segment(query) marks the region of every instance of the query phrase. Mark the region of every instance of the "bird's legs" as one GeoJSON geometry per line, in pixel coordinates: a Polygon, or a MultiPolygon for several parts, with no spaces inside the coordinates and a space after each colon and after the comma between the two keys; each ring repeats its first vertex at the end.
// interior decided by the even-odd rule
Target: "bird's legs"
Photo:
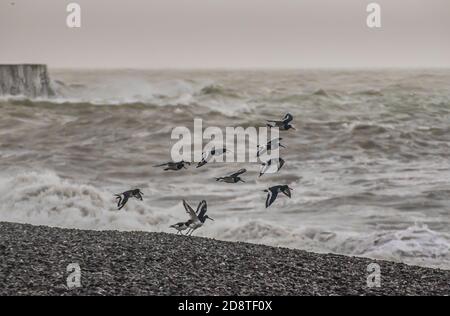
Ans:
{"type": "Polygon", "coordinates": [[[191,229],[191,231],[189,235],[189,236],[193,236],[192,235],[195,230],[196,229],[191,229]]]}
{"type": "Polygon", "coordinates": [[[122,201],[122,197],[120,195],[116,195],[116,200],[118,200],[117,208],[118,207],[120,207],[122,201]]]}

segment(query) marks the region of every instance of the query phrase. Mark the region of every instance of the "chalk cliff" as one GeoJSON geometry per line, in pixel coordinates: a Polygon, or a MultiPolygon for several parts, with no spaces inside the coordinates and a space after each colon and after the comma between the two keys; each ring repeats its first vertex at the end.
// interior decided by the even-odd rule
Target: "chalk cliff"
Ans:
{"type": "Polygon", "coordinates": [[[23,96],[34,98],[37,97],[46,97],[53,96],[54,92],[51,87],[50,79],[48,73],[47,66],[39,64],[16,64],[14,65],[10,64],[6,65],[0,64],[0,95],[23,96]]]}

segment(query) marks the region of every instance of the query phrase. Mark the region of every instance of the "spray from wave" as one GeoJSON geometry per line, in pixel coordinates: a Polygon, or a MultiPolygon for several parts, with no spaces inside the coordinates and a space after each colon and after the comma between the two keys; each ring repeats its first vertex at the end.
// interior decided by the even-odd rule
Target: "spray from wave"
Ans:
{"type": "MultiPolygon", "coordinates": [[[[169,208],[152,207],[148,201],[143,203],[132,201],[127,211],[117,212],[112,192],[96,188],[92,185],[77,183],[73,180],[63,179],[51,171],[39,172],[32,171],[4,177],[0,182],[0,220],[13,222],[92,230],[105,230],[169,232],[169,225],[178,220],[183,213],[182,204],[178,203],[169,208]]],[[[377,232],[368,235],[324,230],[317,228],[281,226],[261,219],[245,219],[231,218],[225,214],[215,224],[203,227],[199,235],[232,241],[239,241],[302,249],[318,252],[328,252],[381,259],[439,268],[450,269],[450,235],[434,232],[425,225],[415,225],[402,230],[377,232]]]]}
{"type": "Polygon", "coordinates": [[[375,232],[370,234],[362,233],[354,233],[325,230],[320,228],[290,228],[262,220],[252,220],[243,222],[233,221],[230,228],[230,220],[209,233],[217,238],[233,241],[240,241],[284,247],[302,249],[322,253],[334,253],[407,263],[408,264],[426,266],[444,269],[450,269],[450,234],[439,233],[432,230],[423,224],[416,224],[401,230],[375,232]]]}
{"type": "Polygon", "coordinates": [[[0,208],[1,220],[6,221],[71,228],[98,230],[149,230],[153,227],[167,223],[170,217],[165,218],[146,205],[138,204],[129,212],[118,212],[115,208],[115,201],[112,193],[98,189],[90,185],[77,183],[71,180],[62,179],[52,171],[38,172],[31,171],[8,177],[2,177],[0,184],[1,203],[0,208]]]}
{"type": "Polygon", "coordinates": [[[26,104],[36,106],[50,106],[54,105],[71,106],[137,106],[160,107],[202,107],[206,112],[217,113],[227,116],[234,116],[244,113],[250,113],[254,108],[245,97],[240,96],[235,90],[216,84],[210,80],[200,80],[195,82],[191,80],[170,80],[152,83],[142,78],[124,78],[106,78],[100,82],[94,81],[86,85],[77,83],[67,84],[60,80],[53,81],[52,85],[55,95],[48,97],[36,97],[30,98],[24,95],[6,95],[0,96],[0,102],[7,102],[15,104],[26,104]]]}

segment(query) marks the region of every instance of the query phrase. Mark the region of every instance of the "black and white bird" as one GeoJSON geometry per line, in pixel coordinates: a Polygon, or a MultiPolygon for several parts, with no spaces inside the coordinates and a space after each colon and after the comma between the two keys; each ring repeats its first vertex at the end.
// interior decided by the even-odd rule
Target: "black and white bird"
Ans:
{"type": "Polygon", "coordinates": [[[240,170],[228,176],[216,178],[216,181],[220,182],[231,183],[246,182],[240,178],[241,177],[239,176],[248,171],[245,169],[240,169],[240,170]]]}
{"type": "Polygon", "coordinates": [[[135,198],[141,201],[143,201],[143,194],[140,189],[134,189],[122,193],[120,194],[115,194],[118,204],[117,203],[118,210],[120,210],[125,206],[129,199],[130,198],[135,198]]]}
{"type": "Polygon", "coordinates": [[[275,150],[281,147],[283,148],[287,148],[285,146],[281,144],[281,142],[282,138],[275,138],[271,140],[264,146],[262,146],[258,145],[257,157],[259,157],[266,152],[273,150],[275,150]]]}
{"type": "Polygon", "coordinates": [[[167,167],[163,170],[166,171],[170,170],[174,171],[177,171],[183,169],[187,169],[186,165],[190,165],[190,162],[185,162],[183,159],[182,161],[176,162],[170,162],[158,165],[153,166],[156,167],[167,167]]]}
{"type": "Polygon", "coordinates": [[[292,188],[291,188],[287,185],[279,185],[271,187],[263,192],[267,192],[266,207],[267,208],[276,200],[279,193],[282,193],[291,198],[291,192],[292,188]]]}
{"type": "Polygon", "coordinates": [[[202,167],[202,166],[206,164],[215,156],[219,156],[229,152],[225,147],[218,149],[217,150],[214,146],[210,151],[202,153],[202,159],[198,164],[196,168],[202,167]]]}
{"type": "Polygon", "coordinates": [[[280,129],[278,130],[286,131],[290,129],[294,129],[295,130],[294,126],[293,126],[290,124],[293,120],[293,116],[289,113],[287,113],[281,121],[273,120],[267,120],[268,124],[266,125],[270,128],[278,127],[280,129]]]}
{"type": "Polygon", "coordinates": [[[189,214],[190,218],[185,224],[187,225],[189,229],[186,235],[192,235],[193,232],[197,229],[201,227],[205,223],[206,219],[215,220],[206,215],[207,209],[207,204],[205,200],[201,201],[198,206],[196,213],[189,204],[184,200],[183,199],[183,204],[186,211],[189,214]]]}
{"type": "Polygon", "coordinates": [[[259,177],[260,177],[266,173],[275,173],[277,172],[284,166],[285,162],[282,158],[273,158],[268,161],[263,163],[262,163],[260,172],[259,177]]]}

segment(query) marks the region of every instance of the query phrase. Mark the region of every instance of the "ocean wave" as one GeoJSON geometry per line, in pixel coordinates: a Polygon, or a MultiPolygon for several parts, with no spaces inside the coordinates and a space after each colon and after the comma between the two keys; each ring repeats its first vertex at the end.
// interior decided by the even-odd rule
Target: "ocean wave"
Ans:
{"type": "Polygon", "coordinates": [[[153,85],[145,81],[135,80],[130,82],[122,80],[114,80],[89,85],[77,84],[67,84],[59,80],[55,90],[57,95],[50,97],[43,97],[31,98],[24,96],[0,96],[0,104],[22,105],[39,107],[64,106],[80,107],[97,106],[116,106],[156,108],[173,107],[181,107],[200,108],[204,114],[217,113],[229,117],[235,117],[243,113],[251,113],[254,107],[244,99],[234,90],[208,81],[193,83],[189,81],[177,80],[170,82],[161,82],[153,85]]]}
{"type": "Polygon", "coordinates": [[[118,212],[115,207],[115,202],[113,192],[108,192],[88,184],[81,184],[67,179],[63,179],[53,172],[48,171],[40,172],[31,171],[9,176],[3,176],[0,182],[0,220],[13,222],[81,229],[104,230],[110,229],[127,230],[150,230],[154,226],[168,223],[169,217],[156,214],[154,210],[145,204],[138,204],[124,212],[118,212]]]}
{"type": "Polygon", "coordinates": [[[329,97],[329,93],[325,90],[324,89],[320,89],[316,91],[312,94],[316,96],[329,97]]]}
{"type": "Polygon", "coordinates": [[[215,84],[210,84],[212,85],[207,85],[203,87],[200,91],[200,95],[213,96],[222,96],[234,98],[240,98],[240,96],[237,92],[233,90],[228,88],[224,88],[223,86],[215,84]]]}
{"type": "Polygon", "coordinates": [[[352,94],[357,95],[366,96],[379,97],[383,96],[383,92],[381,90],[373,89],[367,89],[369,90],[364,90],[355,92],[352,94]]]}
{"type": "Polygon", "coordinates": [[[354,255],[399,262],[403,262],[417,265],[432,266],[438,268],[450,269],[450,235],[431,230],[427,225],[416,223],[414,225],[398,231],[384,231],[371,233],[367,236],[362,236],[350,237],[340,244],[333,247],[333,251],[340,253],[346,253],[354,255]]]}
{"type": "MultiPolygon", "coordinates": [[[[79,183],[69,179],[63,179],[54,172],[48,171],[29,171],[16,174],[3,175],[0,181],[0,221],[4,221],[71,228],[97,230],[143,231],[170,232],[169,225],[182,219],[184,214],[181,202],[170,207],[160,208],[153,207],[148,198],[141,202],[131,200],[124,210],[117,212],[113,192],[87,184],[79,183]]],[[[301,249],[317,252],[327,252],[403,262],[412,264],[450,269],[450,235],[433,231],[425,225],[417,224],[402,230],[361,233],[336,231],[304,226],[295,227],[273,223],[262,219],[247,219],[231,217],[226,214],[215,216],[216,221],[202,228],[196,235],[232,241],[239,241],[301,249]]],[[[146,189],[152,191],[151,187],[146,189]]]]}
{"type": "Polygon", "coordinates": [[[386,124],[382,124],[368,121],[364,122],[360,121],[353,121],[348,123],[344,123],[344,127],[350,132],[353,134],[363,134],[372,135],[383,134],[389,131],[391,131],[395,129],[396,128],[392,125],[386,124]]]}
{"type": "Polygon", "coordinates": [[[100,100],[96,101],[90,101],[73,99],[61,98],[38,98],[32,99],[25,97],[19,97],[10,97],[0,98],[0,104],[9,104],[18,106],[43,107],[63,106],[70,107],[78,107],[103,106],[120,106],[150,108],[159,108],[160,106],[156,104],[152,103],[146,103],[141,101],[137,101],[129,100],[129,103],[104,102],[100,100]]]}
{"type": "Polygon", "coordinates": [[[416,224],[402,230],[390,231],[383,231],[368,233],[351,233],[339,231],[331,231],[318,228],[304,227],[299,228],[285,227],[262,220],[250,220],[246,221],[233,221],[218,228],[210,234],[217,238],[233,241],[242,241],[284,247],[302,249],[322,253],[328,252],[347,255],[402,262],[414,265],[429,266],[437,268],[450,269],[450,235],[431,230],[424,224],[416,224]]]}

